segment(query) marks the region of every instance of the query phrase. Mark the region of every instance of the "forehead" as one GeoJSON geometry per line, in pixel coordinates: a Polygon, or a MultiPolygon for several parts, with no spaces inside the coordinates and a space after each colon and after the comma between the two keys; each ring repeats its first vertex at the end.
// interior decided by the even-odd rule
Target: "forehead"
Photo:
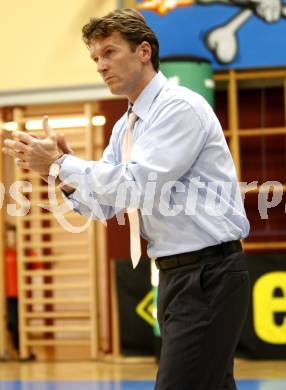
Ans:
{"type": "Polygon", "coordinates": [[[119,32],[113,32],[111,35],[105,38],[97,38],[92,40],[89,46],[91,57],[93,57],[96,55],[100,54],[100,52],[104,50],[107,46],[124,47],[128,47],[129,49],[129,45],[128,43],[122,36],[119,32]]]}

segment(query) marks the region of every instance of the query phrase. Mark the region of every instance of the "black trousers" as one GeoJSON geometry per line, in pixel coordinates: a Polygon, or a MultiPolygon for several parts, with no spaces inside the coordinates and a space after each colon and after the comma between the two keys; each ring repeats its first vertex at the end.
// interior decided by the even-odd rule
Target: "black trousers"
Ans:
{"type": "Polygon", "coordinates": [[[226,255],[222,253],[217,253],[213,256],[202,257],[191,264],[172,269],[160,270],[158,293],[158,317],[162,339],[162,346],[155,389],[160,390],[235,390],[236,386],[233,374],[233,357],[246,316],[249,298],[249,280],[247,268],[243,252],[238,252],[226,255]]]}
{"type": "Polygon", "coordinates": [[[19,320],[18,309],[18,298],[16,297],[8,297],[7,300],[7,311],[8,329],[11,333],[12,337],[13,346],[18,352],[19,348],[19,335],[18,324],[19,320]]]}

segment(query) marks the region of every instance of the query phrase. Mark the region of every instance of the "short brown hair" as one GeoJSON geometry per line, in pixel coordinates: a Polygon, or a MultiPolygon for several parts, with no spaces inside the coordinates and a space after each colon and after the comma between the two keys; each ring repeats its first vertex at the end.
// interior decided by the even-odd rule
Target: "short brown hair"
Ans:
{"type": "Polygon", "coordinates": [[[155,34],[147,24],[143,16],[133,9],[118,9],[100,18],[91,18],[88,24],[84,25],[82,29],[82,37],[84,42],[89,46],[94,39],[101,38],[105,38],[109,36],[115,31],[120,33],[125,40],[129,43],[132,50],[134,50],[138,45],[144,41],[148,42],[152,49],[151,61],[155,71],[158,72],[159,68],[159,43],[155,34]]]}

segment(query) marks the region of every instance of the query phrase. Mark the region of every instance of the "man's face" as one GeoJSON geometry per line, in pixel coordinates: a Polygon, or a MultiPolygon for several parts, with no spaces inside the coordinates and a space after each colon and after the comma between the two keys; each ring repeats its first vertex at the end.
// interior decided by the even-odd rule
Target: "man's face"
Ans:
{"type": "Polygon", "coordinates": [[[137,97],[141,82],[143,71],[142,51],[140,45],[133,52],[129,44],[118,32],[113,32],[109,37],[100,39],[94,39],[89,46],[91,58],[97,63],[97,70],[100,74],[112,93],[118,95],[127,95],[131,101],[132,100],[137,97]]]}

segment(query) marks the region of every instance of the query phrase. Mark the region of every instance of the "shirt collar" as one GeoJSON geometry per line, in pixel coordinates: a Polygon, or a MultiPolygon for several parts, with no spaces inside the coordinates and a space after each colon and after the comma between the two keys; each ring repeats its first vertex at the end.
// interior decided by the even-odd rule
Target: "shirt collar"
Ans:
{"type": "MultiPolygon", "coordinates": [[[[167,78],[159,71],[151,80],[145,87],[135,101],[133,105],[132,110],[139,117],[143,120],[145,120],[149,110],[155,98],[158,94],[167,81],[167,78]]],[[[129,108],[132,106],[129,102],[129,108]]]]}

